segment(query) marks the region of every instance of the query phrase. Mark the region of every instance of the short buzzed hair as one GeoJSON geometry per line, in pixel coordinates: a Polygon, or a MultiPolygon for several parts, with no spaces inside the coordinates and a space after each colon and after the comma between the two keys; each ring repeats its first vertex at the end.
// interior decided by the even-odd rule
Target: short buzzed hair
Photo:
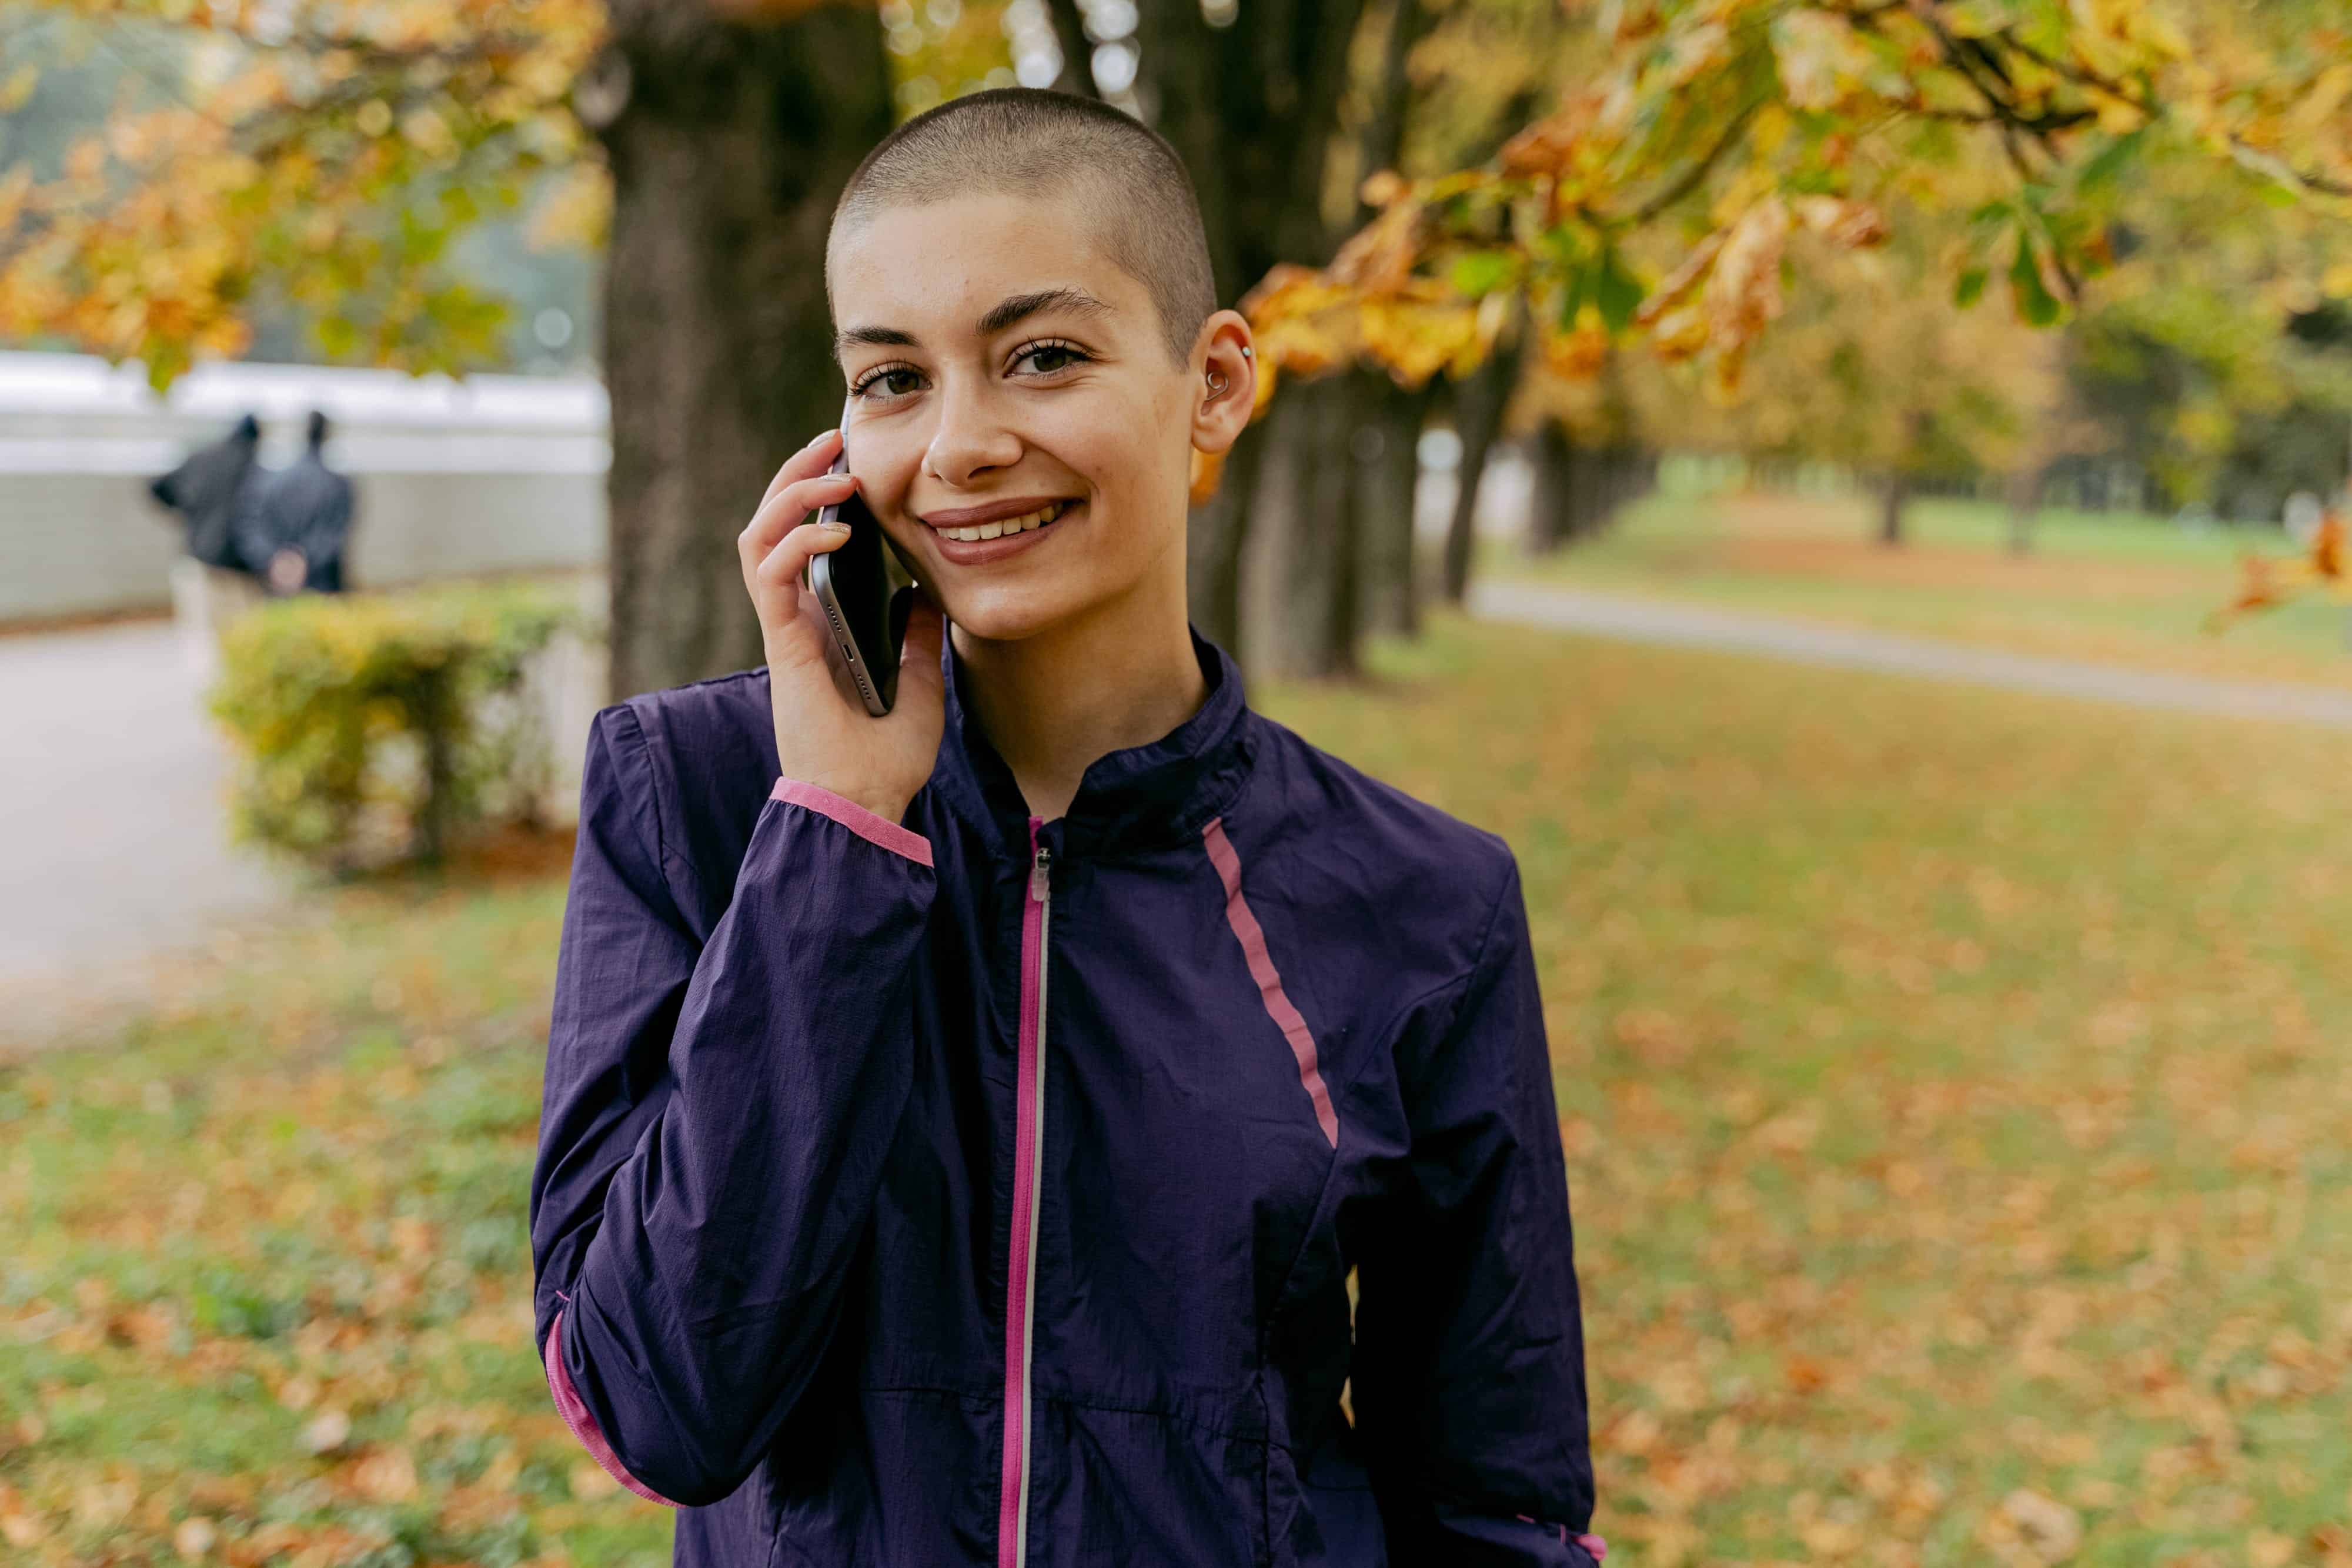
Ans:
{"type": "Polygon", "coordinates": [[[1217,308],[1213,276],[1197,197],[1181,159],[1164,138],[1116,107],[1072,94],[1019,87],[983,90],[951,99],[910,118],[877,144],[854,171],[834,211],[832,233],[893,205],[919,205],[980,192],[1043,196],[1078,187],[1097,198],[1088,204],[1100,239],[1116,265],[1142,284],[1153,301],[1169,352],[1180,367],[1187,363],[1202,322],[1217,308]]]}

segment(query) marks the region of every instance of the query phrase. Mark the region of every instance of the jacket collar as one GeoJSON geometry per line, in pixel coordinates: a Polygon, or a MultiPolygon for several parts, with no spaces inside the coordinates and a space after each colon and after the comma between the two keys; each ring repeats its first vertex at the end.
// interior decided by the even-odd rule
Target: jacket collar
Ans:
{"type": "MultiPolygon", "coordinates": [[[[1106,855],[1163,847],[1192,836],[1239,796],[1255,750],[1241,671],[1233,657],[1187,621],[1191,642],[1209,688],[1198,711],[1156,741],[1110,751],[1089,763],[1066,813],[1039,825],[1039,840],[1060,855],[1106,855]]],[[[1009,767],[986,737],[969,702],[969,674],[948,636],[942,639],[941,663],[945,679],[945,728],[933,779],[956,812],[982,834],[992,853],[1026,860],[1031,810],[1009,767]]]]}

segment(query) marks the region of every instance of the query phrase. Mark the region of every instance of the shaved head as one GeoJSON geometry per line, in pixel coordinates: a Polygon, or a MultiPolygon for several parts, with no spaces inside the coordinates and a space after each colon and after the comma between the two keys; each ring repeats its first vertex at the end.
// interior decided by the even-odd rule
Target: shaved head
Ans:
{"type": "Polygon", "coordinates": [[[1143,286],[1153,301],[1167,350],[1178,366],[1187,363],[1202,323],[1216,308],[1213,277],[1196,195],[1181,161],[1165,139],[1127,114],[1091,99],[1035,89],[1013,88],[982,91],[950,100],[908,120],[876,146],[854,172],[835,208],[828,241],[827,291],[831,301],[831,252],[840,235],[887,207],[917,206],[984,192],[1023,197],[1076,195],[1111,261],[1143,286]]]}

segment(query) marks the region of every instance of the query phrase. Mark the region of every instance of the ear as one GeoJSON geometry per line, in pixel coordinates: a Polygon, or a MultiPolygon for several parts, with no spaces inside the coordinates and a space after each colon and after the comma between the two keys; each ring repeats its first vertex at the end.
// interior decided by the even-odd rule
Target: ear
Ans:
{"type": "Polygon", "coordinates": [[[1203,324],[1191,361],[1195,370],[1191,441],[1195,451],[1211,455],[1222,455],[1232,446],[1251,420],[1256,402],[1257,374],[1251,330],[1247,319],[1233,309],[1222,309],[1210,316],[1203,324]]]}

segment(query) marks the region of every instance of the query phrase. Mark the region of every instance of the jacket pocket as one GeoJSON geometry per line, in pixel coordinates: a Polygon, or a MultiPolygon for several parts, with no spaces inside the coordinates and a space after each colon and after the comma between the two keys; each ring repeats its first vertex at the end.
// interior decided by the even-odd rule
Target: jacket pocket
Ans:
{"type": "Polygon", "coordinates": [[[1229,1564],[1272,1568],[1267,1534],[1267,1443],[1262,1438],[1233,1435],[1203,1422],[1158,1411],[1108,1407],[1045,1396],[1037,1401],[1028,1521],[1031,1563],[1060,1568],[1114,1562],[1125,1568],[1202,1568],[1229,1564]]]}
{"type": "Polygon", "coordinates": [[[1312,1456],[1299,1456],[1285,1446],[1269,1445],[1266,1459],[1267,1517],[1273,1568],[1387,1568],[1388,1557],[1377,1501],[1366,1472],[1352,1459],[1349,1434],[1343,1429],[1312,1456]]]}

